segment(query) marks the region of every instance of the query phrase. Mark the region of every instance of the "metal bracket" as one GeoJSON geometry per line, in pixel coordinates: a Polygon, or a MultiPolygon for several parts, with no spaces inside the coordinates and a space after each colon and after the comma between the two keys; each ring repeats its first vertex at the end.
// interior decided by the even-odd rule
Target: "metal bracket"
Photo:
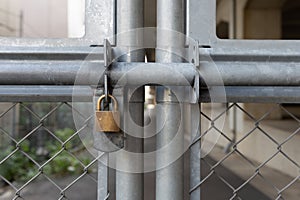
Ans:
{"type": "Polygon", "coordinates": [[[199,54],[200,56],[199,47],[199,41],[190,41],[189,48],[189,62],[194,64],[197,68],[199,67],[200,63],[199,54]]]}
{"type": "Polygon", "coordinates": [[[195,74],[195,78],[193,88],[193,93],[194,97],[192,103],[198,103],[200,98],[200,76],[198,72],[196,76],[195,74]]]}
{"type": "Polygon", "coordinates": [[[112,54],[112,48],[110,43],[108,39],[104,39],[104,53],[105,51],[104,56],[104,65],[106,68],[109,67],[109,66],[112,62],[113,61],[112,54]]]}
{"type": "Polygon", "coordinates": [[[113,60],[112,57],[112,48],[110,43],[108,39],[106,39],[108,38],[104,39],[104,67],[106,68],[104,76],[104,88],[105,98],[105,102],[108,102],[108,98],[107,98],[109,91],[108,84],[108,80],[107,69],[111,64],[113,60]]]}
{"type": "Polygon", "coordinates": [[[200,75],[198,71],[200,66],[200,60],[199,41],[190,41],[189,48],[189,62],[194,64],[195,68],[195,71],[196,69],[197,73],[195,73],[195,78],[193,86],[193,91],[191,99],[192,99],[192,103],[196,103],[199,101],[200,97],[200,75]]]}

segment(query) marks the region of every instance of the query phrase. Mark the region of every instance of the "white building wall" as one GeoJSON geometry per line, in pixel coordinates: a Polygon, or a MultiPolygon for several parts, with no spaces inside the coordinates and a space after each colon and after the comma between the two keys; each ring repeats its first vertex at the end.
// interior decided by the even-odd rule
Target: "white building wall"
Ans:
{"type": "Polygon", "coordinates": [[[68,36],[71,38],[80,38],[84,36],[85,32],[85,0],[68,0],[68,36]]]}
{"type": "Polygon", "coordinates": [[[0,36],[18,36],[22,33],[23,37],[27,37],[58,38],[63,38],[68,37],[68,0],[6,0],[0,0],[0,23],[4,24],[16,30],[14,31],[9,31],[1,26],[0,31],[0,36]],[[24,32],[20,33],[20,15],[23,11],[23,31],[24,32]]]}

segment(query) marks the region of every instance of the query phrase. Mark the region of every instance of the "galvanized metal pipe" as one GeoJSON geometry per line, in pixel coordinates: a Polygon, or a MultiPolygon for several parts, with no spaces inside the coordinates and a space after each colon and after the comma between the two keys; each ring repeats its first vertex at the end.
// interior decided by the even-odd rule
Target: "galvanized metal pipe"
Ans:
{"type": "Polygon", "coordinates": [[[184,55],[184,51],[180,52],[180,49],[183,49],[185,45],[184,28],[185,24],[184,9],[185,8],[184,4],[185,0],[157,0],[157,41],[156,58],[156,62],[165,63],[171,63],[182,62],[183,58],[179,55],[171,52],[175,51],[180,54],[184,55]]]}
{"type": "Polygon", "coordinates": [[[137,131],[133,125],[132,122],[139,126],[143,126],[144,118],[141,114],[144,110],[144,92],[143,87],[135,91],[130,88],[125,88],[124,92],[125,96],[123,116],[125,135],[125,145],[123,151],[119,153],[117,158],[116,185],[116,200],[137,200],[144,199],[144,185],[143,187],[144,180],[143,173],[139,173],[144,170],[143,163],[144,161],[142,155],[138,159],[130,153],[143,153],[143,133],[141,130],[138,134],[137,131]],[[122,167],[123,171],[117,169],[122,167]],[[134,132],[134,136],[129,134],[133,134],[134,132]]]}
{"type": "MultiPolygon", "coordinates": [[[[125,137],[126,137],[124,151],[117,159],[116,182],[116,200],[139,200],[144,199],[144,180],[143,173],[136,173],[135,169],[138,168],[141,172],[143,169],[143,159],[139,160],[135,162],[128,154],[128,152],[143,153],[143,131],[139,132],[139,138],[136,138],[130,135],[134,131],[129,119],[131,118],[138,126],[143,126],[144,118],[144,88],[141,88],[134,92],[131,87],[125,87],[124,92],[125,96],[124,101],[124,114],[123,121],[124,119],[125,137]],[[127,169],[126,171],[122,171],[118,170],[118,165],[121,165],[127,169]]],[[[132,47],[142,48],[143,42],[143,37],[133,30],[144,26],[144,1],[140,0],[119,0],[117,3],[117,47],[124,49],[124,53],[121,57],[117,58],[119,62],[143,62],[145,54],[143,49],[132,51],[132,47]]]]}
{"type": "MultiPolygon", "coordinates": [[[[237,87],[231,86],[221,87],[215,86],[217,87],[210,87],[209,90],[205,89],[200,90],[200,94],[201,94],[199,102],[208,103],[212,102],[217,103],[237,102],[240,103],[300,103],[300,87],[281,87],[263,86],[259,87],[249,86],[237,87]],[[222,95],[226,94],[226,96],[222,95]]],[[[8,85],[6,86],[0,86],[0,102],[73,102],[91,102],[93,99],[93,88],[86,86],[24,86],[8,85]]]]}
{"type": "MultiPolygon", "coordinates": [[[[10,62],[0,63],[0,85],[74,85],[75,83],[78,85],[93,85],[98,84],[103,85],[104,66],[104,62],[88,62],[84,64],[76,61],[57,61],[53,62],[45,61],[30,63],[22,61],[17,62],[10,62]]],[[[110,71],[108,72],[112,85],[121,84],[120,79],[124,82],[126,79],[126,84],[133,86],[138,85],[143,85],[147,83],[156,83],[172,85],[186,85],[188,81],[191,85],[193,83],[195,74],[197,73],[193,65],[187,63],[183,64],[169,64],[141,63],[133,63],[119,62],[113,64],[110,71]],[[170,70],[173,69],[173,77],[170,76],[170,70]],[[160,68],[159,72],[156,70],[160,68]]]]}
{"type": "MultiPolygon", "coordinates": [[[[165,148],[165,150],[156,155],[156,165],[158,169],[156,172],[156,199],[165,199],[180,200],[184,199],[184,176],[183,172],[184,168],[183,151],[183,135],[182,128],[180,131],[180,125],[182,125],[182,107],[174,97],[175,96],[171,95],[171,99],[165,99],[166,96],[160,96],[162,97],[157,97],[157,103],[158,107],[156,116],[157,120],[157,127],[164,127],[156,134],[156,145],[157,149],[165,148]],[[178,134],[175,146],[170,147],[170,144],[176,136],[178,134]],[[182,153],[182,156],[178,158],[178,154],[182,153]]],[[[160,94],[167,92],[162,88],[157,89],[162,91],[160,94]]]]}
{"type": "MultiPolygon", "coordinates": [[[[200,198],[200,187],[197,188],[191,191],[196,186],[200,183],[201,179],[201,141],[196,142],[198,143],[193,144],[190,148],[190,196],[190,200],[199,200],[200,198]]],[[[185,112],[184,119],[186,120],[186,124],[190,125],[186,127],[191,135],[191,143],[194,143],[194,140],[200,136],[201,126],[201,117],[199,117],[199,120],[194,120],[198,118],[193,116],[199,116],[199,113],[194,113],[199,111],[200,108],[201,110],[201,104],[200,107],[198,103],[193,105],[186,105],[185,108],[185,112]],[[197,128],[196,130],[192,130],[192,128],[197,128]],[[199,108],[193,108],[196,107],[199,106],[199,108]]]]}
{"type": "MultiPolygon", "coordinates": [[[[98,180],[99,180],[97,184],[97,200],[106,200],[109,195],[108,190],[109,192],[108,183],[108,154],[106,154],[102,156],[103,157],[99,159],[98,164],[98,180]]],[[[103,152],[99,152],[99,155],[103,154],[101,153],[103,152]]]]}
{"type": "Polygon", "coordinates": [[[217,87],[212,87],[208,90],[201,90],[201,95],[200,102],[208,103],[212,102],[213,103],[225,103],[229,102],[246,103],[300,103],[300,87],[294,86],[296,87],[278,87],[266,86],[268,87],[263,86],[259,87],[243,86],[239,87],[231,86],[224,87],[220,86],[221,87],[215,86],[217,87]],[[221,92],[225,89],[226,98],[224,98],[224,92],[221,92]]]}
{"type": "MultiPolygon", "coordinates": [[[[287,61],[282,62],[279,60],[266,62],[262,61],[241,61],[238,57],[227,60],[224,60],[218,56],[215,56],[216,61],[205,62],[201,62],[201,81],[203,86],[206,82],[210,86],[218,86],[222,85],[227,86],[300,86],[300,63],[287,61]]],[[[91,85],[98,84],[98,79],[101,86],[103,82],[101,77],[104,71],[103,62],[88,62],[83,65],[79,62],[75,61],[0,61],[0,85],[74,85],[74,83],[82,85],[91,85]],[[80,77],[77,81],[75,77],[80,77]]],[[[186,82],[193,84],[197,72],[194,66],[189,63],[166,63],[162,64],[156,63],[114,63],[109,73],[109,75],[113,85],[117,83],[122,76],[128,85],[141,85],[145,83],[149,83],[158,82],[164,85],[186,85],[186,82]],[[170,77],[170,68],[172,73],[170,77]]]]}
{"type": "MultiPolygon", "coordinates": [[[[181,122],[182,115],[179,102],[169,89],[165,89],[164,87],[159,87],[157,90],[157,102],[160,108],[157,115],[157,123],[158,127],[163,126],[162,130],[157,135],[157,149],[159,149],[167,146],[178,133],[181,138],[178,143],[175,149],[168,147],[164,154],[161,153],[156,155],[156,164],[158,168],[162,167],[166,161],[170,161],[169,166],[157,170],[156,175],[156,199],[165,199],[180,200],[184,199],[184,189],[183,185],[184,181],[184,174],[183,176],[184,165],[183,156],[173,162],[175,152],[180,152],[183,148],[183,137],[182,130],[179,130],[179,125],[181,122]]],[[[178,37],[178,33],[184,33],[184,0],[157,0],[157,39],[156,62],[167,63],[182,62],[182,57],[172,53],[172,49],[180,49],[184,47],[184,37],[178,37]],[[164,51],[168,49],[171,51],[164,51]]],[[[170,72],[169,76],[173,78],[171,72],[170,72]]]]}
{"type": "Polygon", "coordinates": [[[205,62],[201,64],[201,68],[202,84],[207,84],[210,86],[219,86],[223,85],[228,86],[300,86],[300,62],[293,62],[259,61],[242,61],[237,60],[224,61],[205,62]]]}

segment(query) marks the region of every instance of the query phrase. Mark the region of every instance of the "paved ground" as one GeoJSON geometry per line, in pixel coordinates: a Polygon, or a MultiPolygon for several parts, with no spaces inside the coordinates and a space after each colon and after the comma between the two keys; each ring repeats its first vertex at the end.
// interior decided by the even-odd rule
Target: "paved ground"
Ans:
{"type": "MultiPolygon", "coordinates": [[[[232,195],[232,190],[225,184],[215,175],[208,179],[208,180],[202,187],[203,192],[201,194],[202,197],[201,200],[227,200],[231,199],[232,195]]],[[[244,200],[271,200],[271,198],[267,196],[257,189],[251,185],[248,184],[243,188],[239,194],[239,197],[244,200]]],[[[233,173],[228,169],[222,166],[218,168],[217,172],[219,175],[221,174],[223,178],[236,188],[243,184],[245,180],[233,173]]],[[[207,174],[211,171],[210,170],[207,165],[206,166],[203,162],[202,167],[202,172],[203,174],[207,174]]],[[[211,158],[207,158],[205,159],[211,160],[211,158]]]]}
{"type": "MultiPolygon", "coordinates": [[[[54,200],[59,198],[59,192],[56,187],[53,186],[49,181],[43,180],[39,180],[30,185],[23,190],[21,194],[24,199],[27,200],[54,200]]],[[[82,179],[79,182],[74,185],[66,192],[66,196],[71,200],[95,200],[97,195],[96,190],[96,186],[95,182],[91,179],[87,177],[82,179]]],[[[64,186],[70,183],[74,180],[75,177],[66,177],[62,179],[61,178],[57,179],[58,183],[60,186],[64,186]]],[[[0,196],[0,200],[11,200],[14,196],[13,190],[9,190],[0,196]]]]}
{"type": "MultiPolygon", "coordinates": [[[[253,173],[253,169],[247,167],[239,158],[234,156],[223,165],[217,168],[217,173],[221,174],[223,178],[236,188],[246,181],[253,173]]],[[[21,193],[25,200],[50,200],[59,198],[59,191],[48,181],[44,179],[39,179],[28,186],[21,193]]],[[[221,181],[217,176],[213,175],[202,185],[201,200],[226,200],[232,198],[232,190],[221,181]]],[[[267,200],[276,199],[277,193],[273,188],[269,186],[264,182],[258,179],[255,179],[248,185],[244,187],[239,194],[243,200],[267,200]]],[[[97,193],[96,191],[97,187],[96,183],[88,177],[84,177],[70,188],[66,193],[66,196],[71,200],[91,200],[96,199],[97,193]]],[[[266,167],[262,172],[264,177],[272,181],[272,183],[280,188],[291,181],[292,178],[279,172],[266,167]]],[[[148,173],[145,177],[145,200],[155,200],[154,189],[155,177],[155,173],[148,173]]],[[[300,196],[300,182],[297,182],[290,187],[288,191],[283,194],[286,200],[298,200],[300,196]]],[[[211,153],[211,157],[205,158],[208,162],[212,163],[224,156],[222,149],[215,148],[215,150],[211,153]]],[[[0,188],[0,200],[11,200],[14,196],[14,192],[6,188],[0,188]]],[[[57,177],[55,181],[62,187],[64,187],[73,181],[77,177],[67,177],[61,178],[57,177]]],[[[209,167],[204,163],[202,163],[202,176],[209,174],[209,167]]],[[[185,162],[188,163],[188,156],[185,157],[185,162]]],[[[184,176],[188,177],[188,171],[186,171],[184,176]]],[[[185,190],[187,194],[188,189],[186,186],[185,190]]],[[[96,173],[92,175],[96,178],[96,173]]],[[[188,199],[186,195],[185,199],[188,199]]]]}
{"type": "MultiPolygon", "coordinates": [[[[233,186],[236,188],[239,186],[254,173],[252,169],[246,167],[250,165],[244,165],[238,157],[231,156],[224,164],[217,168],[217,172],[233,186]]],[[[44,179],[37,180],[24,189],[21,193],[25,200],[50,200],[59,198],[59,191],[48,181],[44,179]]],[[[216,176],[211,176],[202,187],[201,200],[226,200],[232,198],[232,190],[227,186],[216,176]]],[[[243,200],[263,200],[276,199],[278,193],[272,188],[267,186],[266,183],[255,179],[251,184],[244,187],[239,194],[243,200]]],[[[96,183],[87,176],[79,181],[66,192],[66,196],[71,200],[91,200],[96,199],[97,193],[96,191],[97,187],[96,183]]],[[[277,171],[267,168],[262,172],[265,178],[271,179],[274,185],[283,185],[291,181],[292,178],[277,171]]],[[[155,173],[150,173],[145,176],[145,200],[155,200],[154,189],[155,177],[155,173]]],[[[298,200],[300,196],[300,182],[296,182],[284,195],[285,199],[290,200],[298,200]]],[[[222,149],[215,148],[213,152],[210,153],[211,157],[206,158],[208,162],[212,163],[224,156],[222,149]]],[[[14,191],[0,188],[0,200],[11,200],[14,196],[14,191]]],[[[55,179],[61,187],[64,187],[73,181],[77,177],[69,177],[59,178],[59,177],[55,179]]],[[[209,173],[209,167],[204,163],[202,163],[202,177],[209,173]]],[[[185,184],[187,186],[185,190],[187,194],[189,184],[185,184]]],[[[188,163],[188,156],[185,157],[185,162],[188,163]]],[[[184,176],[188,177],[188,171],[186,171],[184,176]]],[[[190,182],[186,178],[186,183],[190,182]]],[[[92,176],[96,177],[96,173],[92,176]]],[[[188,199],[186,195],[185,199],[188,199]]]]}
{"type": "MultiPolygon", "coordinates": [[[[22,196],[27,200],[50,200],[59,198],[59,191],[49,182],[45,180],[41,180],[36,182],[35,182],[28,187],[22,192],[22,196]]],[[[223,183],[215,176],[213,176],[203,185],[202,190],[202,196],[201,200],[220,200],[229,199],[232,195],[232,191],[223,183]]],[[[69,200],[85,200],[96,199],[96,184],[90,178],[86,177],[74,185],[66,194],[69,200]]],[[[243,200],[268,200],[271,199],[250,185],[244,188],[240,195],[243,200]]],[[[229,170],[223,167],[222,166],[219,170],[224,178],[234,185],[238,185],[245,181],[238,176],[234,174],[229,170]]],[[[153,186],[154,180],[154,173],[151,173],[146,176],[146,194],[147,200],[154,200],[153,186]]],[[[57,179],[60,185],[66,185],[74,180],[74,176],[62,179],[57,179]]],[[[12,199],[14,193],[10,190],[4,193],[0,198],[2,200],[7,200],[12,199]]],[[[204,165],[202,169],[204,174],[208,174],[209,168],[204,165]]]]}
{"type": "MultiPolygon", "coordinates": [[[[201,200],[229,200],[232,196],[232,190],[222,182],[218,178],[217,176],[212,176],[201,188],[202,192],[201,193],[201,200]]],[[[261,192],[252,186],[251,185],[247,185],[240,194],[240,197],[244,200],[272,200],[261,192]]],[[[237,186],[243,183],[244,181],[243,179],[236,175],[226,168],[221,167],[217,170],[222,172],[222,176],[232,184],[237,186]]],[[[145,200],[155,200],[155,197],[153,187],[151,191],[146,191],[146,188],[151,188],[154,183],[154,173],[147,174],[148,181],[145,186],[146,196],[145,200]]],[[[209,168],[202,162],[202,174],[209,174],[209,168]]],[[[185,191],[188,191],[188,188],[185,188],[185,191]]],[[[188,176],[188,172],[184,175],[188,176]]],[[[188,199],[187,195],[184,199],[188,199]]],[[[206,159],[211,159],[210,157],[206,159]]]]}

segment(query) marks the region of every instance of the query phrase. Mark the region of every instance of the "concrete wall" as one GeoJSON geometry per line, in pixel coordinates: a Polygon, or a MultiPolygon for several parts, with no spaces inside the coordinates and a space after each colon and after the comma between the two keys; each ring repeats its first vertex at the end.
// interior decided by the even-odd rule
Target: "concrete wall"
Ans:
{"type": "Polygon", "coordinates": [[[250,7],[246,7],[245,11],[244,12],[244,38],[247,39],[281,39],[282,35],[281,20],[281,8],[279,7],[263,8],[250,7]]]}
{"type": "Polygon", "coordinates": [[[85,32],[85,0],[68,0],[68,36],[71,38],[80,38],[84,36],[85,32]]]}
{"type": "MultiPolygon", "coordinates": [[[[220,0],[217,7],[217,19],[216,23],[218,24],[224,21],[229,23],[229,38],[232,39],[234,34],[233,32],[234,30],[233,23],[234,18],[233,17],[233,1],[231,0],[220,0]]],[[[244,10],[248,0],[239,0],[235,3],[237,3],[236,7],[237,7],[236,14],[237,16],[236,20],[237,26],[236,39],[243,39],[244,37],[244,10]]]]}
{"type": "Polygon", "coordinates": [[[18,36],[19,34],[19,25],[20,5],[20,1],[18,0],[0,0],[0,34],[6,36],[18,36]]]}
{"type": "Polygon", "coordinates": [[[18,36],[22,34],[24,38],[25,37],[35,37],[58,38],[64,38],[68,36],[68,0],[25,0],[27,1],[19,0],[0,0],[0,23],[4,24],[14,29],[14,31],[10,31],[5,28],[1,27],[0,30],[0,35],[5,36],[18,36]],[[20,34],[20,18],[21,10],[23,13],[23,30],[20,34]]]}

